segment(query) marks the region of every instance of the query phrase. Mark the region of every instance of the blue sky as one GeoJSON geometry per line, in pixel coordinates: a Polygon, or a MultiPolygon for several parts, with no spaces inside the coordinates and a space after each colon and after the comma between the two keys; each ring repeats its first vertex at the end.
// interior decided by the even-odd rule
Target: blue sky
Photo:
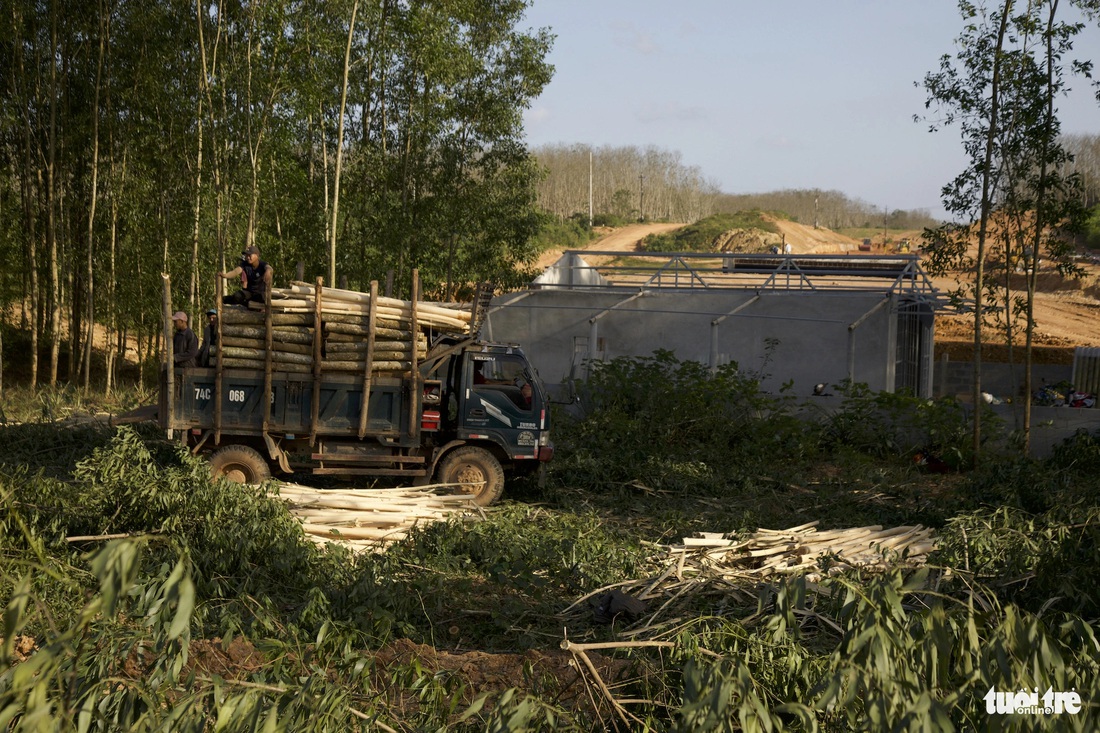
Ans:
{"type": "MultiPolygon", "coordinates": [[[[552,81],[524,117],[530,146],[552,143],[656,147],[681,152],[685,164],[695,166],[727,193],[753,193],[788,188],[838,190],[880,208],[925,210],[944,217],[938,191],[965,166],[957,127],[932,134],[912,116],[924,112],[925,91],[913,85],[938,66],[941,55],[953,52],[962,24],[955,1],[862,0],[743,2],[736,0],[534,0],[522,27],[548,27],[557,37],[548,61],[557,67],[552,81]]],[[[1075,80],[1073,96],[1058,103],[1064,132],[1100,134],[1100,111],[1085,80],[1075,80]]],[[[1100,51],[1099,33],[1092,27],[1076,38],[1075,55],[1091,59],[1100,51]]]]}

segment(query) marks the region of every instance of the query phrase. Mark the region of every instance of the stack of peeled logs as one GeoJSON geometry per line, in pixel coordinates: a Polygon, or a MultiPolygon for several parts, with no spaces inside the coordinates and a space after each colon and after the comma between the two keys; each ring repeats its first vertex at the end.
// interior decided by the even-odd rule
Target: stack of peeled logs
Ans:
{"type": "MultiPolygon", "coordinates": [[[[374,305],[374,334],[371,367],[373,371],[404,371],[411,368],[413,348],[418,362],[426,356],[429,333],[467,334],[470,329],[470,312],[420,300],[416,304],[417,333],[412,330],[412,302],[379,296],[374,305]]],[[[372,349],[370,321],[371,307],[369,294],[356,291],[322,288],[321,295],[322,370],[327,371],[363,372],[366,368],[368,350],[372,349]]],[[[289,288],[273,289],[271,298],[272,346],[272,365],[280,371],[306,373],[313,372],[316,306],[316,288],[311,284],[295,282],[289,288]]],[[[220,359],[224,368],[264,369],[266,356],[265,315],[262,304],[252,303],[249,308],[226,306],[222,310],[220,359]]]]}

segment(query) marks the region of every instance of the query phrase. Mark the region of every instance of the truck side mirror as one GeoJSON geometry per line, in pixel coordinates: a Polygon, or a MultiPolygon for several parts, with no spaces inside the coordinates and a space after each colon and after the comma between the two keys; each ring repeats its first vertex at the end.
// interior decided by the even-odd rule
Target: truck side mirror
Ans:
{"type": "Polygon", "coordinates": [[[580,400],[576,387],[575,381],[569,377],[565,382],[548,388],[548,401],[553,404],[566,405],[578,404],[580,400]]]}

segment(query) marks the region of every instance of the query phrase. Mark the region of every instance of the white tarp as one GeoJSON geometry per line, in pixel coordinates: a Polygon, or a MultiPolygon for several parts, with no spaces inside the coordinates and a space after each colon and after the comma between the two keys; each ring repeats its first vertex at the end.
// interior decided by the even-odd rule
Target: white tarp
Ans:
{"type": "Polygon", "coordinates": [[[532,285],[542,288],[582,286],[607,286],[611,284],[584,260],[578,253],[566,253],[533,281],[532,285]]]}

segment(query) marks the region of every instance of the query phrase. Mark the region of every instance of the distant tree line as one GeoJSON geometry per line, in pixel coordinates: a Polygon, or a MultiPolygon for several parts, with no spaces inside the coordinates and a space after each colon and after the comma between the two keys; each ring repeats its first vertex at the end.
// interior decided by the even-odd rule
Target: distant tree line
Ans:
{"type": "Polygon", "coordinates": [[[593,216],[610,215],[622,220],[639,220],[694,221],[713,212],[713,201],[720,191],[715,183],[705,178],[698,167],[685,165],[680,153],[654,148],[575,145],[542,145],[531,151],[546,175],[538,187],[538,203],[541,208],[562,220],[575,216],[586,218],[589,211],[589,192],[591,187],[593,216]]]}
{"type": "Polygon", "coordinates": [[[707,179],[697,167],[684,165],[681,153],[653,148],[574,145],[546,145],[534,149],[533,154],[546,173],[538,188],[538,205],[561,220],[575,217],[586,219],[588,214],[590,182],[593,217],[598,221],[606,215],[621,221],[658,220],[692,223],[712,214],[756,210],[781,212],[801,223],[819,225],[832,229],[853,227],[923,228],[937,223],[927,211],[883,210],[865,202],[851,199],[840,192],[809,189],[738,195],[722,193],[716,183],[707,179]]]}
{"type": "Polygon", "coordinates": [[[1076,134],[1064,136],[1060,142],[1073,159],[1065,163],[1063,173],[1066,175],[1075,173],[1079,178],[1080,186],[1079,190],[1082,197],[1081,203],[1088,209],[1100,205],[1100,134],[1076,134]]]}
{"type": "Polygon", "coordinates": [[[57,381],[60,347],[67,338],[71,373],[90,366],[89,324],[96,322],[109,331],[108,361],[135,337],[143,355],[156,352],[163,272],[172,276],[176,306],[195,313],[212,303],[215,270],[232,269],[242,248],[255,243],[276,270],[276,285],[292,279],[296,261],[304,261],[306,278],[339,273],[357,288],[394,270],[398,287],[407,289],[412,268],[419,268],[428,294],[451,295],[460,283],[481,278],[505,279],[533,254],[530,240],[539,223],[534,185],[539,173],[522,139],[522,111],[551,78],[549,32],[517,30],[529,0],[422,0],[270,0],[262,2],[55,1],[6,3],[0,22],[0,253],[6,266],[0,274],[0,297],[30,340],[31,383],[57,381]],[[47,370],[38,374],[39,345],[49,353],[47,370]]]}
{"type": "Polygon", "coordinates": [[[817,189],[790,189],[758,194],[724,194],[718,197],[715,203],[715,210],[720,213],[730,213],[754,209],[783,212],[799,223],[811,226],[819,226],[834,230],[846,228],[886,227],[892,229],[917,229],[938,224],[927,210],[886,210],[863,201],[852,199],[836,190],[825,191],[817,189]]]}

